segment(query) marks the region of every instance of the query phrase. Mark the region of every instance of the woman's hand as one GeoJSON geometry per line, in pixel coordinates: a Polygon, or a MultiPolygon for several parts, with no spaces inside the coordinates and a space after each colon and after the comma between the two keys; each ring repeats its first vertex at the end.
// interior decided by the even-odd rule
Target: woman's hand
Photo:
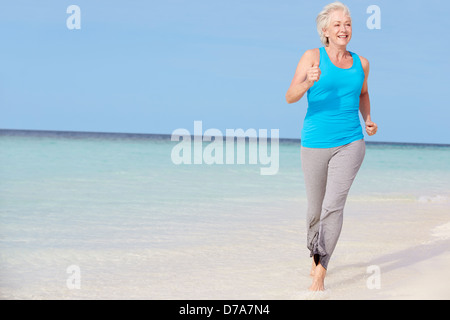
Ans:
{"type": "Polygon", "coordinates": [[[314,82],[318,81],[320,79],[321,71],[319,67],[319,63],[317,62],[315,62],[312,67],[311,67],[307,70],[306,81],[310,84],[308,85],[313,86],[314,82]]]}
{"type": "Polygon", "coordinates": [[[367,120],[365,123],[365,128],[368,135],[371,136],[375,134],[376,134],[378,128],[376,123],[372,122],[371,120],[367,120]]]}

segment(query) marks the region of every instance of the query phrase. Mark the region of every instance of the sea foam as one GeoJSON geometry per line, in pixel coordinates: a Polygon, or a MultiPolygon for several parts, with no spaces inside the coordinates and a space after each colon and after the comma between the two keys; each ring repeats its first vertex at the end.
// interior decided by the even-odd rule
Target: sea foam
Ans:
{"type": "Polygon", "coordinates": [[[440,240],[445,240],[450,239],[450,222],[445,223],[436,227],[431,230],[431,235],[439,239],[440,240]]]}
{"type": "Polygon", "coordinates": [[[439,203],[443,204],[445,203],[449,203],[450,201],[449,197],[441,195],[437,195],[433,196],[421,196],[417,198],[417,201],[420,203],[439,203]]]}

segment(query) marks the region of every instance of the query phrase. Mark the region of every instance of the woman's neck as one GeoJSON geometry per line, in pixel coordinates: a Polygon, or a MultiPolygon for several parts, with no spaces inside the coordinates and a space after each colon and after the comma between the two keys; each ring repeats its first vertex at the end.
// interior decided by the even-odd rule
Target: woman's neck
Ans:
{"type": "Polygon", "coordinates": [[[329,56],[333,56],[334,57],[338,60],[340,60],[347,57],[349,54],[346,48],[346,46],[335,46],[331,44],[325,47],[325,49],[329,56]]]}

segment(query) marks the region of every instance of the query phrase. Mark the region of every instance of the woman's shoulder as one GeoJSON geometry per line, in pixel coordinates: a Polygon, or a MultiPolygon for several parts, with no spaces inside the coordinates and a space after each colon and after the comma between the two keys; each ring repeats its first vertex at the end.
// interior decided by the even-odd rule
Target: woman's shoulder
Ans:
{"type": "Polygon", "coordinates": [[[356,55],[359,59],[361,63],[362,69],[363,67],[364,71],[368,70],[369,66],[369,60],[364,57],[351,51],[349,51],[353,54],[351,55],[356,55]]]}
{"type": "Polygon", "coordinates": [[[361,64],[364,70],[367,70],[369,67],[369,63],[368,59],[367,59],[364,57],[360,55],[358,55],[359,58],[361,62],[361,64]]]}
{"type": "Polygon", "coordinates": [[[368,59],[364,58],[366,57],[360,56],[359,57],[360,59],[362,64],[365,65],[363,64],[368,65],[369,65],[369,63],[368,59]]]}
{"type": "Polygon", "coordinates": [[[318,48],[312,48],[314,49],[309,49],[305,51],[303,55],[303,59],[305,59],[313,63],[313,62],[320,61],[320,49],[318,48]]]}
{"type": "Polygon", "coordinates": [[[308,56],[313,58],[321,56],[320,55],[320,48],[312,48],[314,49],[309,49],[304,52],[304,55],[308,56]]]}

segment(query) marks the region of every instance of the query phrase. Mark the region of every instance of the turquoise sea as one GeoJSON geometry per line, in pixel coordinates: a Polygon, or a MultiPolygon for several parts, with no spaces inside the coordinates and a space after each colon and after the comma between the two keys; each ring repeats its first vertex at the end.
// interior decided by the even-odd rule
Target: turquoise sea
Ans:
{"type": "MultiPolygon", "coordinates": [[[[305,254],[304,225],[306,202],[300,158],[300,141],[280,139],[278,173],[274,175],[260,175],[261,164],[173,164],[170,153],[176,144],[166,135],[0,130],[0,299],[17,298],[167,298],[256,297],[283,297],[283,288],[266,287],[271,292],[264,296],[264,285],[260,287],[263,276],[270,278],[285,277],[276,271],[287,256],[294,266],[294,260],[305,254]],[[68,283],[73,275],[68,266],[79,266],[81,288],[72,289],[68,283]]],[[[348,220],[352,221],[376,220],[375,207],[380,209],[379,218],[384,217],[382,210],[405,206],[401,214],[407,216],[409,208],[418,207],[422,210],[439,210],[442,224],[450,220],[441,213],[450,213],[450,146],[367,142],[366,157],[348,197],[348,220]]]]}

